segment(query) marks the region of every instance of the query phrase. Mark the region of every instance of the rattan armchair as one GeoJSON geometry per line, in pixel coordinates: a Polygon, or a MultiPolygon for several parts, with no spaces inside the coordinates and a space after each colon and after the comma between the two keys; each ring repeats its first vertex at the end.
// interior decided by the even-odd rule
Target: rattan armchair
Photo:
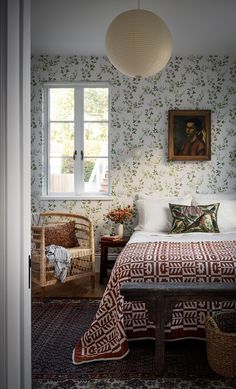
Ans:
{"type": "Polygon", "coordinates": [[[78,241],[79,246],[67,248],[71,258],[71,266],[66,277],[65,282],[71,281],[81,277],[90,276],[92,288],[94,288],[95,282],[95,262],[94,239],[93,224],[87,217],[76,214],[72,214],[57,212],[45,212],[40,214],[40,226],[32,226],[32,248],[31,252],[32,274],[32,281],[41,287],[41,301],[44,301],[45,295],[45,287],[56,284],[59,280],[54,275],[54,265],[47,260],[45,253],[45,230],[51,227],[61,225],[70,221],[74,221],[75,231],[75,235],[78,241]]]}

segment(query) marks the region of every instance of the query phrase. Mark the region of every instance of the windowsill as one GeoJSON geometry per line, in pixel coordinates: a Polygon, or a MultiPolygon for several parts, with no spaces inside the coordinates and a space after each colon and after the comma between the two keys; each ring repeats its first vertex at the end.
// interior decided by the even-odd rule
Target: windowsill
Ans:
{"type": "Polygon", "coordinates": [[[79,196],[67,195],[69,196],[61,195],[46,195],[40,197],[40,200],[46,201],[53,200],[65,200],[72,201],[70,200],[82,201],[82,200],[86,201],[90,200],[97,201],[110,201],[112,200],[112,196],[110,195],[83,195],[79,196]]]}

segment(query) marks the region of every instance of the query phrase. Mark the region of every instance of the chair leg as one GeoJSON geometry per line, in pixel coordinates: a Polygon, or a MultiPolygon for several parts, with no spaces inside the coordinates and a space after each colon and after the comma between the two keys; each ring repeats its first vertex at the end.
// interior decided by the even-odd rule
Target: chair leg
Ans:
{"type": "Polygon", "coordinates": [[[42,302],[44,302],[45,296],[45,287],[41,287],[40,296],[41,303],[42,302]]]}
{"type": "Polygon", "coordinates": [[[91,284],[93,290],[95,287],[95,274],[91,276],[91,284]]]}

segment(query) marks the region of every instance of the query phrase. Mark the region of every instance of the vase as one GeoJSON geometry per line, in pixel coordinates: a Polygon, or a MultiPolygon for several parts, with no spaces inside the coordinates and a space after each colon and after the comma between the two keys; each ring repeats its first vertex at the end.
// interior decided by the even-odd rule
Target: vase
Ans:
{"type": "Polygon", "coordinates": [[[124,228],[123,224],[119,223],[118,225],[117,223],[117,230],[116,228],[117,232],[117,235],[119,235],[121,239],[122,237],[123,239],[124,228]]]}

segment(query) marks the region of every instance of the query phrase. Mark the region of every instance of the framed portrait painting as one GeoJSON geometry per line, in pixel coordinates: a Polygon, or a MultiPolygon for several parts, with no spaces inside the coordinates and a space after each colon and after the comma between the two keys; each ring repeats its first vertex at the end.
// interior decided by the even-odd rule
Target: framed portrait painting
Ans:
{"type": "Polygon", "coordinates": [[[169,160],[183,161],[192,160],[198,161],[211,159],[211,110],[168,110],[168,156],[169,160]]]}

